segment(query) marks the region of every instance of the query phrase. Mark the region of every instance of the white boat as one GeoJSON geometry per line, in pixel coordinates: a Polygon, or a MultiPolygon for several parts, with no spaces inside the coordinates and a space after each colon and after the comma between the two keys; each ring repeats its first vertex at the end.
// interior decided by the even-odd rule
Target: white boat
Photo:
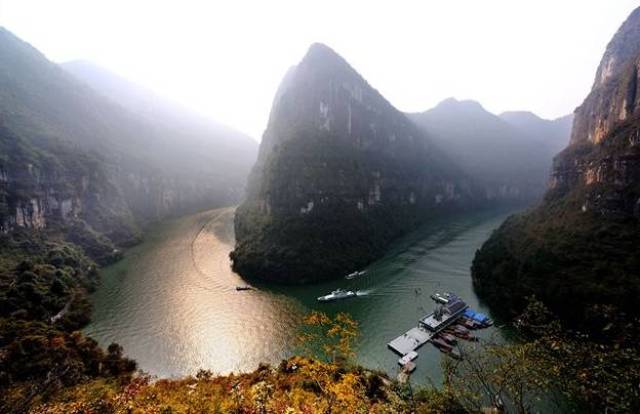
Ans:
{"type": "Polygon", "coordinates": [[[404,366],[408,363],[413,361],[414,360],[418,357],[418,353],[414,351],[412,351],[401,357],[398,361],[399,366],[404,366]]]}
{"type": "Polygon", "coordinates": [[[326,295],[318,297],[317,300],[321,302],[325,302],[349,298],[357,296],[355,292],[350,290],[346,291],[342,289],[337,289],[326,295]]]}
{"type": "Polygon", "coordinates": [[[350,280],[363,275],[367,272],[365,271],[355,271],[345,276],[345,279],[350,280]]]}

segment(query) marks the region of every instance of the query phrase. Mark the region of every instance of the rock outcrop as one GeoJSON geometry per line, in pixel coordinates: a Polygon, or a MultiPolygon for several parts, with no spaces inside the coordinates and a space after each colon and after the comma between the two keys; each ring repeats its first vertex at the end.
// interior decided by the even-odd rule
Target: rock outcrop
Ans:
{"type": "Polygon", "coordinates": [[[380,254],[389,242],[435,212],[467,205],[474,197],[472,186],[465,177],[428,139],[425,134],[366,82],[344,59],[323,44],[313,44],[299,65],[289,70],[275,96],[269,122],[260,147],[258,160],[250,176],[247,198],[237,211],[235,223],[237,244],[232,256],[234,269],[245,276],[291,283],[301,283],[338,277],[369,262],[380,254]]]}
{"type": "Polygon", "coordinates": [[[515,310],[522,306],[525,296],[534,294],[546,301],[554,310],[578,324],[597,324],[597,315],[588,313],[597,305],[612,306],[631,315],[638,314],[636,302],[640,289],[640,110],[636,97],[638,93],[638,69],[640,65],[640,9],[636,9],[621,27],[608,46],[597,73],[593,88],[581,106],[576,109],[570,145],[556,156],[545,201],[537,208],[523,215],[511,217],[485,244],[477,254],[473,264],[472,273],[477,290],[491,302],[506,311],[515,310]]]}

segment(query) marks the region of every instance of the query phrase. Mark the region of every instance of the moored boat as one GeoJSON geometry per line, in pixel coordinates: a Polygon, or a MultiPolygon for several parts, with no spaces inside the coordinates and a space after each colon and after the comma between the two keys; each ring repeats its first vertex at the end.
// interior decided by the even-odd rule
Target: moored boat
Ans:
{"type": "Polygon", "coordinates": [[[418,357],[418,353],[414,351],[411,351],[399,359],[398,362],[399,365],[404,366],[418,357]]]}
{"type": "Polygon", "coordinates": [[[464,316],[468,319],[479,325],[480,327],[484,328],[492,326],[493,322],[491,318],[484,314],[479,312],[476,312],[468,307],[464,312],[464,316]]]}
{"type": "Polygon", "coordinates": [[[441,332],[438,336],[448,343],[452,345],[455,345],[457,342],[457,340],[455,336],[451,334],[445,332],[441,332]]]}
{"type": "Polygon", "coordinates": [[[468,329],[462,326],[458,325],[453,325],[453,326],[446,328],[443,332],[450,335],[457,337],[457,338],[469,341],[478,341],[478,338],[472,336],[468,329]]]}
{"type": "Polygon", "coordinates": [[[452,346],[442,339],[437,337],[435,337],[431,339],[432,344],[444,352],[449,352],[452,348],[452,346]]]}
{"type": "Polygon", "coordinates": [[[465,317],[461,317],[459,320],[459,324],[470,330],[473,330],[481,328],[480,324],[472,320],[465,317]]]}

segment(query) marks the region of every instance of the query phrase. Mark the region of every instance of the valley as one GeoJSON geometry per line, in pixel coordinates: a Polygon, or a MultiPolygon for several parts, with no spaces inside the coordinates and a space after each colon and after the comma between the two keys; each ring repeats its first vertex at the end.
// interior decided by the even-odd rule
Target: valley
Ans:
{"type": "Polygon", "coordinates": [[[577,20],[574,6],[537,4],[512,10],[502,4],[467,2],[467,14],[439,3],[416,2],[416,12],[388,5],[363,19],[362,7],[326,4],[309,14],[271,2],[268,10],[228,12],[236,3],[220,4],[196,16],[199,7],[174,7],[164,16],[159,4],[139,9],[110,5],[98,14],[116,11],[117,29],[107,17],[61,3],[53,8],[7,0],[10,19],[0,16],[0,412],[10,414],[269,414],[396,413],[419,414],[640,412],[640,312],[635,303],[640,293],[640,13],[636,4],[580,5],[577,20]],[[46,16],[36,26],[23,16],[46,16]],[[82,16],[81,30],[68,16],[82,16]],[[342,16],[349,25],[340,36],[342,16]]]}

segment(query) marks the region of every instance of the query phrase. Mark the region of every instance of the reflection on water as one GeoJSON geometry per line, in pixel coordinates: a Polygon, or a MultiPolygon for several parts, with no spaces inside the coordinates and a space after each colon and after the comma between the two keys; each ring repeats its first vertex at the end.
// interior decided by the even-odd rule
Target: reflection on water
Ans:
{"type": "MultiPolygon", "coordinates": [[[[477,213],[436,220],[398,243],[387,256],[369,267],[366,274],[351,280],[340,280],[312,286],[260,286],[254,291],[236,291],[234,286],[247,283],[230,270],[228,255],[233,245],[233,209],[221,209],[204,212],[167,223],[151,232],[144,243],[130,250],[123,261],[104,269],[103,284],[93,296],[94,310],[92,321],[85,331],[104,345],[114,341],[123,345],[127,354],[137,360],[144,371],[163,377],[194,373],[202,367],[218,373],[253,369],[261,362],[277,363],[293,352],[296,329],[303,315],[314,308],[331,314],[341,311],[349,312],[360,324],[362,336],[357,351],[360,362],[369,367],[382,369],[390,373],[396,372],[397,357],[386,348],[387,342],[416,324],[417,319],[433,308],[429,295],[433,290],[458,292],[473,308],[487,311],[477,300],[471,288],[469,266],[476,250],[488,236],[507,216],[507,212],[477,213]],[[358,298],[326,304],[318,303],[315,298],[338,287],[358,290],[358,298]]],[[[429,345],[419,350],[418,370],[413,378],[419,382],[439,380],[440,354],[429,345]]]]}

